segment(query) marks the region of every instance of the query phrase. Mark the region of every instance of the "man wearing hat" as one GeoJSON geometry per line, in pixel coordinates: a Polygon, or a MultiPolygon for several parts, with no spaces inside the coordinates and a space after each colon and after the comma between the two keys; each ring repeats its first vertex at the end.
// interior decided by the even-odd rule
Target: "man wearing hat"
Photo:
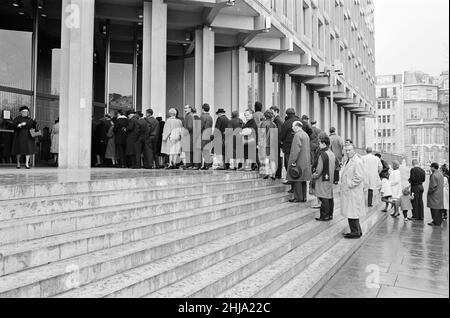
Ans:
{"type": "Polygon", "coordinates": [[[444,208],[444,177],[439,169],[439,163],[432,163],[430,167],[432,172],[430,178],[428,191],[427,196],[427,207],[430,208],[433,221],[427,225],[434,226],[440,226],[442,223],[442,215],[444,208]]]}
{"type": "Polygon", "coordinates": [[[182,138],[182,150],[185,154],[184,165],[184,169],[193,169],[194,167],[193,160],[194,162],[193,151],[194,117],[193,108],[189,105],[184,106],[184,113],[185,113],[183,126],[184,128],[184,132],[182,138]]]}
{"type": "Polygon", "coordinates": [[[294,199],[288,201],[293,203],[306,202],[307,200],[307,181],[310,181],[312,177],[310,159],[310,143],[309,136],[302,130],[302,121],[295,121],[292,125],[292,130],[294,131],[294,135],[290,151],[287,176],[288,180],[293,186],[294,199]]]}
{"type": "Polygon", "coordinates": [[[309,117],[307,115],[303,115],[301,119],[301,121],[303,126],[303,130],[307,133],[311,140],[313,136],[313,131],[310,125],[309,124],[309,117]]]}
{"type": "Polygon", "coordinates": [[[218,132],[219,131],[222,137],[222,147],[221,152],[217,150],[215,150],[215,154],[219,156],[220,160],[220,164],[221,166],[216,170],[225,170],[229,167],[229,163],[226,163],[225,154],[225,131],[229,126],[229,120],[227,116],[226,117],[226,112],[223,108],[219,108],[216,113],[218,117],[216,121],[215,128],[218,132]]]}

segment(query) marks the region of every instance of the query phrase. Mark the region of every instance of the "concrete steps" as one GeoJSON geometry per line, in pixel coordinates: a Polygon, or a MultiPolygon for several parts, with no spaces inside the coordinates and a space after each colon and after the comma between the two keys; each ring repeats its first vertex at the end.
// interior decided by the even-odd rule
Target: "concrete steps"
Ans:
{"type": "MultiPolygon", "coordinates": [[[[21,190],[16,186],[8,186],[10,199],[0,195],[0,297],[268,297],[291,294],[306,297],[313,295],[354,251],[360,241],[343,241],[342,234],[348,223],[339,213],[340,200],[336,200],[335,221],[322,223],[314,220],[318,210],[309,209],[308,204],[288,204],[287,187],[279,183],[260,179],[257,173],[179,172],[169,171],[170,177],[159,171],[150,173],[138,173],[132,178],[125,173],[113,178],[81,180],[79,184],[69,181],[27,185],[21,190]],[[57,192],[50,196],[52,188],[57,192]],[[300,291],[298,285],[305,287],[300,291]]],[[[362,224],[366,233],[386,215],[373,210],[362,224]]]]}
{"type": "MultiPolygon", "coordinates": [[[[115,224],[147,217],[176,212],[182,209],[191,209],[220,204],[226,202],[239,200],[251,196],[254,187],[262,187],[273,190],[272,194],[280,190],[281,185],[263,180],[245,180],[241,181],[229,181],[213,184],[208,182],[201,187],[186,184],[186,188],[162,188],[136,192],[132,194],[123,194],[122,197],[134,197],[133,203],[124,203],[131,201],[122,199],[118,202],[108,204],[109,191],[103,200],[101,192],[91,195],[105,202],[100,206],[93,204],[89,208],[89,195],[78,197],[68,196],[55,199],[49,198],[39,198],[40,202],[46,202],[38,209],[39,202],[30,204],[43,213],[45,213],[45,207],[52,203],[47,203],[56,200],[67,202],[66,206],[74,206],[79,199],[86,201],[86,205],[77,210],[63,210],[49,209],[55,213],[40,215],[34,215],[34,209],[30,212],[31,216],[17,219],[13,218],[9,220],[0,222],[0,240],[1,244],[15,243],[65,233],[102,226],[102,225],[115,224]],[[164,199],[148,199],[152,192],[163,193],[164,199]],[[196,192],[190,196],[188,192],[196,192]],[[207,195],[208,199],[202,199],[207,195]],[[199,195],[197,191],[201,191],[199,195]]],[[[21,205],[10,207],[14,205],[9,203],[10,214],[19,209],[21,205]]]]}

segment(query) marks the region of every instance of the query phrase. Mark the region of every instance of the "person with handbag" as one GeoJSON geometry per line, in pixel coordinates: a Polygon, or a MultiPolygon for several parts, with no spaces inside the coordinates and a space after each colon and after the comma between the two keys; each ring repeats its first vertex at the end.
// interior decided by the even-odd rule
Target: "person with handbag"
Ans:
{"type": "Polygon", "coordinates": [[[315,182],[315,194],[321,203],[320,208],[320,217],[315,219],[318,221],[329,221],[333,219],[334,203],[333,185],[334,181],[334,175],[336,160],[334,153],[329,149],[330,145],[330,138],[326,135],[321,135],[319,138],[319,147],[321,151],[318,156],[316,168],[312,177],[315,182]]]}
{"type": "Polygon", "coordinates": [[[288,201],[294,203],[307,202],[307,181],[311,181],[311,161],[310,142],[309,137],[303,129],[303,125],[301,121],[296,121],[291,125],[294,132],[294,137],[292,142],[288,164],[288,168],[287,179],[293,186],[294,199],[288,201]]]}
{"type": "Polygon", "coordinates": [[[241,134],[243,136],[244,152],[244,166],[238,171],[253,170],[258,170],[258,127],[256,122],[253,116],[254,114],[253,109],[248,109],[243,113],[247,121],[243,127],[241,134]]]}
{"type": "Polygon", "coordinates": [[[20,115],[15,118],[13,122],[14,135],[12,149],[12,154],[16,156],[17,162],[17,169],[21,169],[20,160],[22,155],[25,155],[25,165],[26,169],[30,169],[29,163],[31,155],[36,154],[36,147],[35,138],[41,135],[39,131],[36,131],[37,124],[36,121],[29,116],[30,110],[27,106],[23,106],[19,108],[20,115]]]}

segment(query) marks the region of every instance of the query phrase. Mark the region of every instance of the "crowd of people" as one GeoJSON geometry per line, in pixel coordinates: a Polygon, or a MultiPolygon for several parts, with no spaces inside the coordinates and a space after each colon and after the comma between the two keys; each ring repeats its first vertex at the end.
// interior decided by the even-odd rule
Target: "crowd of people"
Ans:
{"type": "MultiPolygon", "coordinates": [[[[147,109],[145,113],[138,111],[111,111],[100,120],[92,122],[92,143],[93,165],[137,169],[233,170],[246,171],[259,171],[265,179],[281,179],[285,168],[285,183],[291,186],[290,192],[293,197],[289,202],[294,203],[306,202],[308,194],[317,198],[312,207],[320,210],[320,216],[315,220],[325,222],[333,220],[335,185],[340,184],[341,208],[342,214],[348,218],[350,231],[345,238],[358,238],[362,236],[359,219],[366,215],[366,208],[373,207],[374,192],[380,190],[385,213],[391,205],[392,217],[398,217],[402,211],[405,220],[423,220],[423,199],[425,172],[415,159],[410,174],[409,185],[402,185],[399,161],[393,161],[391,166],[370,148],[366,149],[367,155],[358,155],[351,139],[344,140],[337,133],[333,126],[326,132],[317,127],[317,122],[304,115],[300,117],[293,108],[287,109],[283,119],[279,107],[272,107],[264,112],[262,103],[256,102],[253,109],[249,108],[242,114],[234,110],[229,118],[222,107],[217,110],[215,124],[208,104],[203,105],[200,113],[193,106],[185,105],[183,118],[174,107],[169,109],[166,121],[159,115],[155,119],[153,109],[147,109]],[[407,216],[412,210],[412,217],[407,216]]],[[[21,107],[19,116],[11,123],[14,134],[12,153],[17,156],[18,169],[20,166],[20,157],[25,154],[25,166],[28,170],[30,155],[35,153],[35,137],[44,142],[57,161],[59,124],[57,119],[51,131],[45,129],[43,134],[36,134],[36,122],[30,117],[28,107],[21,107]]],[[[448,201],[448,168],[434,163],[430,167],[432,171],[428,193],[427,205],[431,210],[433,221],[430,225],[438,226],[447,219],[448,201]]]]}

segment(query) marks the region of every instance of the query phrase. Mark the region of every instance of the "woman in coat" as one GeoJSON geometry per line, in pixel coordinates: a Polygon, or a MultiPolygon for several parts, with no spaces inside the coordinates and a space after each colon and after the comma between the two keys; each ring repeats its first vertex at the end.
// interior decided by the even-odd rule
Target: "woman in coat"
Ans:
{"type": "Polygon", "coordinates": [[[126,151],[127,129],[129,120],[123,115],[123,111],[119,109],[117,119],[113,129],[115,138],[116,149],[118,158],[120,161],[120,168],[126,168],[126,151]]]}
{"type": "Polygon", "coordinates": [[[239,111],[233,111],[229,123],[228,127],[232,129],[237,134],[233,136],[233,154],[231,159],[230,157],[230,170],[237,170],[242,163],[243,158],[242,143],[242,139],[237,136],[241,131],[244,124],[242,120],[239,116],[239,111]],[[241,151],[236,150],[240,147],[241,151]]]}
{"type": "Polygon", "coordinates": [[[395,159],[392,163],[393,170],[389,175],[389,181],[391,186],[393,205],[394,203],[394,210],[393,214],[390,215],[397,218],[400,214],[399,209],[400,198],[402,195],[401,173],[399,169],[400,163],[396,160],[395,159]]]}
{"type": "Polygon", "coordinates": [[[295,121],[292,126],[294,133],[289,157],[287,179],[293,185],[294,199],[289,201],[293,203],[306,202],[307,200],[307,181],[310,181],[312,176],[311,168],[310,147],[310,142],[309,137],[303,129],[303,124],[299,121],[295,121]],[[300,168],[301,176],[295,179],[290,171],[294,167],[300,168]]]}
{"type": "Polygon", "coordinates": [[[334,153],[329,149],[330,145],[330,138],[326,135],[321,135],[319,139],[319,147],[320,151],[318,155],[316,170],[312,177],[315,181],[315,196],[321,201],[320,210],[320,217],[315,219],[319,221],[329,221],[333,219],[334,203],[333,185],[334,183],[334,175],[336,160],[334,153]]]}
{"type": "Polygon", "coordinates": [[[58,117],[55,121],[55,123],[52,128],[51,135],[51,146],[50,151],[53,155],[54,159],[54,164],[57,165],[58,163],[59,143],[59,119],[58,117]]]}
{"type": "Polygon", "coordinates": [[[428,225],[435,226],[440,226],[442,223],[442,213],[444,209],[444,177],[439,169],[438,163],[432,163],[430,167],[432,172],[430,177],[428,190],[427,197],[427,207],[430,208],[432,218],[434,222],[428,223],[428,225]]]}
{"type": "Polygon", "coordinates": [[[14,135],[12,149],[12,154],[16,156],[17,162],[17,169],[20,169],[20,160],[22,155],[25,155],[25,165],[26,169],[30,169],[29,162],[31,155],[36,154],[36,148],[35,139],[31,136],[30,129],[36,129],[37,123],[29,115],[30,111],[28,107],[23,106],[19,109],[20,115],[14,119],[13,123],[14,135]]]}
{"type": "Polygon", "coordinates": [[[244,166],[239,171],[248,170],[257,170],[259,161],[258,154],[258,127],[255,120],[253,116],[254,114],[253,110],[248,109],[243,113],[247,121],[243,127],[243,131],[241,133],[243,137],[244,149],[244,156],[245,162],[244,166]],[[255,163],[253,159],[255,159],[255,163]]]}
{"type": "Polygon", "coordinates": [[[166,122],[164,126],[162,138],[162,142],[161,153],[164,154],[169,155],[169,165],[166,169],[175,169],[178,162],[178,158],[181,152],[181,135],[183,127],[183,123],[180,119],[176,118],[177,112],[173,107],[168,111],[169,117],[166,122]]]}
{"type": "Polygon", "coordinates": [[[110,120],[110,125],[109,129],[107,133],[107,138],[108,138],[106,151],[105,154],[105,159],[107,159],[111,160],[112,164],[112,166],[116,166],[118,164],[117,162],[117,158],[115,142],[114,127],[114,123],[112,119],[111,119],[109,115],[107,115],[110,120]]]}
{"type": "Polygon", "coordinates": [[[344,147],[347,160],[344,164],[341,177],[341,214],[349,219],[348,220],[351,232],[344,235],[344,237],[350,239],[362,237],[362,231],[360,225],[359,219],[366,215],[364,192],[364,181],[365,177],[363,160],[355,151],[353,144],[348,144],[344,147]]]}
{"type": "Polygon", "coordinates": [[[264,175],[264,179],[270,178],[275,181],[276,179],[277,165],[278,157],[277,153],[278,143],[278,136],[276,136],[277,139],[272,144],[275,148],[271,149],[271,137],[273,133],[275,137],[276,132],[274,130],[278,131],[277,127],[273,121],[274,115],[271,110],[264,111],[264,120],[260,123],[261,132],[259,138],[259,149],[261,164],[263,165],[263,169],[261,171],[264,175]]]}

